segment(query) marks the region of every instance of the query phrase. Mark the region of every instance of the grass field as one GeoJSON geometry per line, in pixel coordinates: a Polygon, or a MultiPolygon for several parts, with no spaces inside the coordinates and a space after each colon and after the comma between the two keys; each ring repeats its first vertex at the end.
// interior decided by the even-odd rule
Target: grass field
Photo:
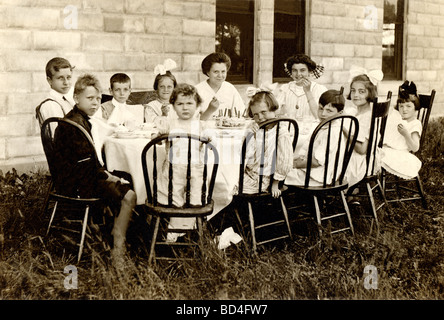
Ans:
{"type": "MultiPolygon", "coordinates": [[[[377,233],[371,220],[354,214],[355,238],[348,233],[319,237],[316,232],[306,232],[306,227],[314,224],[310,221],[300,221],[295,226],[294,240],[263,248],[257,257],[247,254],[243,245],[233,246],[224,251],[218,250],[215,245],[210,245],[201,258],[195,261],[183,263],[180,267],[167,269],[157,266],[150,268],[147,263],[146,248],[135,240],[130,250],[130,258],[124,270],[115,270],[109,257],[109,246],[105,236],[95,231],[81,262],[77,265],[74,251],[62,250],[55,237],[48,238],[44,237],[48,216],[39,216],[48,182],[45,171],[19,175],[15,172],[0,173],[0,299],[10,300],[15,299],[147,299],[162,300],[179,299],[183,300],[246,299],[289,300],[298,299],[355,299],[359,300],[402,299],[444,299],[444,289],[443,233],[444,227],[444,118],[431,120],[428,130],[428,138],[421,155],[423,166],[420,172],[429,201],[430,209],[425,211],[419,202],[392,206],[391,214],[384,207],[380,214],[381,226],[377,233]],[[68,274],[64,272],[67,265],[74,265],[78,273],[77,289],[65,289],[65,280],[68,274]],[[369,266],[378,273],[364,273],[369,266]]],[[[135,221],[130,232],[135,237],[146,232],[145,225],[141,223],[135,228],[135,221]]]]}

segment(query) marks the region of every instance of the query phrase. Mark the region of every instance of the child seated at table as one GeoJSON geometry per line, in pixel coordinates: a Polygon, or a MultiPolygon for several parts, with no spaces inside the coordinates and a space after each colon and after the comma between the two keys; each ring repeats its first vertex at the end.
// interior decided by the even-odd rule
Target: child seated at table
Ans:
{"type": "MultiPolygon", "coordinates": [[[[269,132],[266,136],[264,155],[264,173],[261,192],[265,192],[269,189],[271,181],[271,193],[274,198],[278,198],[282,194],[278,184],[283,181],[292,167],[293,149],[290,134],[288,130],[281,127],[278,133],[276,124],[265,128],[269,132]],[[275,169],[272,173],[272,163],[275,155],[274,148],[275,150],[276,133],[278,136],[278,146],[275,169]],[[272,174],[273,174],[273,181],[270,180],[272,174]]],[[[243,180],[243,185],[242,192],[248,194],[259,193],[259,173],[261,169],[262,138],[261,134],[255,134],[247,144],[245,161],[246,163],[243,180]]],[[[271,92],[263,90],[256,93],[251,99],[247,110],[248,115],[255,120],[250,127],[253,132],[258,133],[259,126],[264,122],[276,118],[276,111],[279,107],[277,100],[271,92]]]]}
{"type": "Polygon", "coordinates": [[[416,91],[416,87],[413,82],[409,85],[405,83],[400,88],[399,96],[395,108],[390,115],[390,119],[388,119],[386,127],[386,134],[382,151],[381,163],[383,168],[389,172],[404,179],[410,179],[416,177],[423,163],[413,153],[418,151],[420,146],[420,138],[422,130],[422,126],[421,122],[417,117],[417,111],[420,107],[420,103],[416,91]],[[406,87],[409,91],[405,91],[406,87]]]}
{"type": "Polygon", "coordinates": [[[157,123],[161,117],[172,119],[177,118],[170,102],[170,98],[174,88],[176,87],[177,83],[175,76],[170,71],[176,68],[176,63],[171,59],[166,59],[163,64],[156,65],[154,72],[156,76],[154,81],[153,88],[156,92],[157,98],[145,105],[144,116],[144,122],[149,123],[157,123]]]}
{"type": "MultiPolygon", "coordinates": [[[[202,100],[195,87],[188,84],[178,84],[171,95],[170,101],[178,118],[167,122],[163,122],[158,126],[159,134],[188,133],[196,135],[201,135],[205,128],[204,123],[194,117],[197,110],[202,100]]],[[[201,144],[192,142],[192,147],[190,193],[190,205],[201,205],[202,171],[203,166],[201,144]]],[[[176,207],[182,207],[185,203],[185,198],[187,163],[186,156],[173,159],[173,185],[172,204],[176,207]]],[[[158,202],[161,204],[168,204],[169,159],[167,157],[162,165],[161,173],[158,179],[158,202]]],[[[171,228],[178,228],[189,229],[194,226],[195,219],[189,218],[171,218],[169,223],[171,228]]],[[[166,154],[187,154],[182,150],[187,150],[187,141],[183,140],[182,142],[177,142],[172,145],[174,149],[170,151],[170,144],[166,143],[166,154]]],[[[170,232],[167,236],[167,240],[171,241],[175,241],[180,234],[170,232]]]]}
{"type": "Polygon", "coordinates": [[[114,126],[123,125],[127,126],[131,130],[135,129],[135,125],[143,123],[142,112],[138,118],[129,108],[135,109],[137,106],[129,106],[126,104],[131,93],[131,80],[127,74],[123,73],[116,73],[110,77],[110,86],[109,91],[113,98],[110,100],[102,104],[99,111],[95,115],[95,117],[105,119],[107,123],[114,126]]]}
{"type": "MultiPolygon", "coordinates": [[[[136,193],[131,189],[126,181],[111,174],[96,160],[96,150],[88,142],[77,129],[61,122],[56,129],[54,138],[55,148],[59,157],[58,162],[57,175],[55,183],[59,192],[68,196],[86,198],[99,197],[112,207],[119,208],[119,213],[115,220],[112,232],[114,239],[113,255],[117,258],[121,257],[125,250],[126,233],[133,209],[136,203],[136,193]]],[[[100,106],[101,96],[101,89],[98,79],[91,75],[85,75],[78,78],[74,88],[74,99],[77,105],[64,117],[79,124],[91,135],[91,128],[90,117],[96,113],[100,106]]]]}
{"type": "MultiPolygon", "coordinates": [[[[325,152],[328,141],[328,125],[322,131],[318,133],[317,137],[314,143],[312,157],[309,186],[318,186],[322,185],[324,177],[324,172],[325,152]]],[[[345,98],[336,90],[328,90],[321,95],[319,101],[317,114],[321,122],[327,119],[342,113],[345,105],[345,98]]],[[[293,167],[288,174],[285,180],[285,185],[293,185],[300,186],[305,185],[308,151],[310,140],[309,138],[302,147],[299,155],[293,160],[293,167]]],[[[338,134],[341,134],[339,126],[336,126],[337,130],[336,131],[333,123],[332,128],[334,130],[330,139],[330,150],[329,148],[330,159],[334,159],[337,149],[338,134]]],[[[331,172],[329,172],[330,179],[332,177],[334,168],[331,168],[331,172]]]]}

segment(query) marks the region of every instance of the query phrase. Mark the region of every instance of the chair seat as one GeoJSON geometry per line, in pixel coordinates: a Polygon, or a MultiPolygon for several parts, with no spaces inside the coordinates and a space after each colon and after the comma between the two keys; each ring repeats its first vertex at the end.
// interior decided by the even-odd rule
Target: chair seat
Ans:
{"type": "Polygon", "coordinates": [[[324,194],[330,192],[335,192],[347,189],[348,187],[348,182],[343,182],[345,183],[333,185],[335,186],[330,185],[324,188],[325,187],[319,186],[310,186],[306,188],[303,186],[297,186],[293,185],[289,186],[290,189],[294,191],[295,190],[308,193],[319,193],[324,194]]]}
{"type": "Polygon", "coordinates": [[[50,195],[51,197],[68,202],[77,203],[81,205],[89,205],[102,201],[100,198],[76,198],[68,196],[62,195],[58,193],[51,192],[50,195]]]}
{"type": "Polygon", "coordinates": [[[150,214],[161,217],[202,217],[211,214],[213,211],[214,206],[214,202],[212,199],[211,202],[204,206],[189,207],[185,208],[181,207],[170,207],[163,205],[157,205],[155,206],[147,202],[145,204],[147,209],[150,214]]]}
{"type": "MultiPolygon", "coordinates": [[[[241,194],[237,194],[233,196],[234,198],[251,199],[255,199],[259,198],[264,199],[262,198],[272,197],[272,194],[269,192],[264,192],[260,193],[256,193],[248,194],[243,193],[241,194]]],[[[282,186],[284,187],[280,188],[282,194],[288,191],[288,187],[286,186],[282,186]]]]}

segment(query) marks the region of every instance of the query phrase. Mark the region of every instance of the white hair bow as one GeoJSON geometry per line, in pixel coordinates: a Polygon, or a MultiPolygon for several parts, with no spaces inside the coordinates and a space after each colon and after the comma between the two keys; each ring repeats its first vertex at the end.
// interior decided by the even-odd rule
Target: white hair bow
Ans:
{"type": "Polygon", "coordinates": [[[176,68],[177,66],[176,62],[174,60],[167,58],[169,59],[164,60],[163,64],[159,64],[155,67],[154,72],[155,75],[159,75],[158,74],[162,75],[166,74],[167,71],[170,71],[176,68]]]}
{"type": "Polygon", "coordinates": [[[257,93],[263,91],[265,91],[273,93],[273,91],[277,88],[278,84],[279,83],[272,83],[274,84],[267,83],[262,85],[258,88],[254,87],[248,87],[246,91],[246,95],[251,98],[253,96],[257,93]]]}
{"type": "Polygon", "coordinates": [[[368,71],[367,69],[358,66],[352,65],[350,71],[350,75],[349,82],[351,82],[353,78],[359,75],[363,75],[363,74],[367,76],[373,85],[377,86],[379,82],[383,79],[384,73],[380,70],[372,70],[368,71]]]}

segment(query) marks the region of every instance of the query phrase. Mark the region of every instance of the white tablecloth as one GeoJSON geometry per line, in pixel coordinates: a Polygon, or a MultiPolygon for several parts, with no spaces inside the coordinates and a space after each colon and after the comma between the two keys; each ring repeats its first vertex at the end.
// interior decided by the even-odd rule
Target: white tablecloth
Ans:
{"type": "MultiPolygon", "coordinates": [[[[212,142],[216,147],[219,153],[219,165],[213,194],[214,206],[213,214],[208,217],[209,219],[219,212],[232,201],[232,192],[239,179],[239,170],[241,146],[246,131],[238,129],[215,129],[209,131],[212,142]]],[[[134,190],[137,196],[137,205],[144,204],[147,198],[142,166],[141,155],[143,149],[150,139],[144,138],[123,138],[107,137],[104,143],[107,168],[110,171],[116,170],[128,172],[132,175],[134,190]]],[[[166,153],[158,152],[159,161],[163,161],[166,153]]],[[[147,158],[153,157],[149,151],[147,158]]],[[[164,150],[162,147],[157,150],[164,150]]]]}

